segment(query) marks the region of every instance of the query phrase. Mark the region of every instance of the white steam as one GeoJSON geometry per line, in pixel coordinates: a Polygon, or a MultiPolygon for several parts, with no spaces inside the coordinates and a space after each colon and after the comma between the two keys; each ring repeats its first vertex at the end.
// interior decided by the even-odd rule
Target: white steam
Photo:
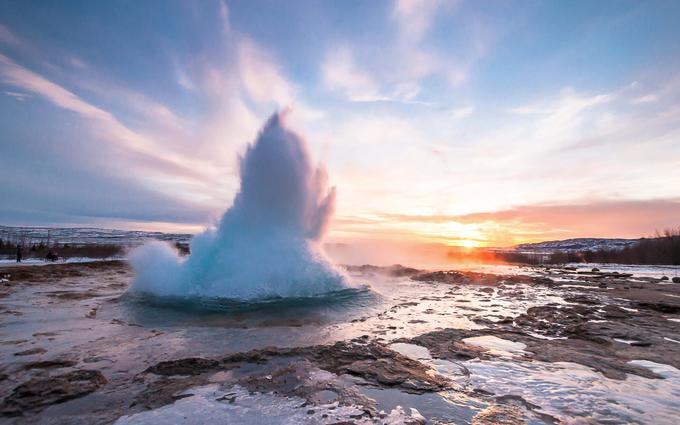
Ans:
{"type": "Polygon", "coordinates": [[[226,211],[217,226],[195,236],[191,242],[191,255],[183,260],[170,245],[159,242],[150,243],[133,251],[129,258],[137,275],[130,290],[164,296],[185,296],[218,297],[249,300],[276,297],[306,297],[342,289],[349,286],[344,274],[333,266],[322,251],[320,242],[334,210],[335,190],[327,187],[327,176],[323,169],[313,167],[304,140],[285,125],[285,114],[277,113],[268,120],[254,144],[250,145],[240,162],[241,187],[231,208],[226,211]]]}

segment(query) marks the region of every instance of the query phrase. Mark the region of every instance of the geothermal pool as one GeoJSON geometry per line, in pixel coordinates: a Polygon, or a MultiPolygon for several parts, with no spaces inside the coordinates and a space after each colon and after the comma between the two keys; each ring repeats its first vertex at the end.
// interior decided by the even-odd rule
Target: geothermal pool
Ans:
{"type": "Polygon", "coordinates": [[[124,261],[27,267],[0,267],[0,273],[10,274],[1,298],[0,347],[4,423],[204,423],[211,420],[232,423],[261,423],[264,410],[273,423],[496,423],[503,417],[511,423],[551,423],[579,418],[608,423],[645,423],[652,413],[656,423],[674,423],[680,412],[676,401],[680,393],[680,335],[678,331],[680,287],[649,277],[619,279],[579,275],[570,271],[516,268],[510,273],[435,274],[398,268],[351,268],[346,272],[359,289],[310,300],[278,300],[269,305],[215,301],[206,305],[150,302],[125,293],[134,276],[124,261]],[[43,380],[70,379],[72,371],[96,371],[104,377],[67,400],[58,400],[38,390],[43,380]],[[37,392],[29,398],[16,390],[32,385],[37,392]],[[24,416],[14,416],[19,405],[24,416]]]}

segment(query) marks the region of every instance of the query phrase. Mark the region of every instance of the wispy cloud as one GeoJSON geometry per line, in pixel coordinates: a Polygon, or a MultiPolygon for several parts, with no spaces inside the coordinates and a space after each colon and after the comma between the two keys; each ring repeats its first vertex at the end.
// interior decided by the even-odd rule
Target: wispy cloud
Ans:
{"type": "Polygon", "coordinates": [[[508,112],[516,114],[537,115],[545,115],[553,113],[556,110],[552,109],[549,109],[545,107],[529,106],[519,106],[508,109],[508,112]]]}
{"type": "Polygon", "coordinates": [[[652,103],[656,102],[660,99],[657,95],[653,94],[647,94],[649,95],[644,95],[636,98],[632,100],[631,101],[632,104],[637,104],[652,103]]]}
{"type": "Polygon", "coordinates": [[[338,233],[356,234],[369,233],[372,237],[399,234],[410,235],[411,239],[428,234],[442,243],[450,243],[462,239],[472,239],[490,246],[505,246],[530,241],[584,237],[607,237],[613,234],[631,238],[651,236],[654,232],[677,226],[677,217],[680,213],[680,199],[654,199],[637,201],[615,200],[596,200],[572,204],[542,204],[518,206],[511,209],[460,215],[442,214],[402,214],[378,213],[347,217],[337,221],[338,233]]]}
{"type": "MultiPolygon", "coordinates": [[[[612,93],[584,94],[578,93],[570,88],[564,88],[556,98],[538,102],[533,104],[523,105],[508,109],[508,113],[523,115],[530,121],[523,124],[527,130],[522,137],[522,143],[527,146],[531,145],[535,149],[549,150],[558,148],[579,138],[585,132],[591,132],[593,127],[602,116],[607,116],[605,111],[603,115],[591,114],[594,108],[605,105],[612,102],[616,99],[616,95],[612,93]]],[[[516,147],[521,145],[515,142],[516,147]]]]}
{"type": "Polygon", "coordinates": [[[188,121],[170,109],[170,107],[152,99],[142,93],[116,83],[85,77],[76,79],[76,83],[79,88],[113,103],[124,105],[131,111],[138,115],[146,128],[163,129],[167,129],[175,131],[184,129],[189,125],[188,121]]]}
{"type": "Polygon", "coordinates": [[[371,54],[361,46],[348,43],[329,49],[321,66],[321,76],[327,89],[343,94],[350,101],[367,102],[381,101],[420,104],[432,104],[429,100],[419,98],[422,92],[423,80],[434,76],[457,88],[468,81],[477,62],[487,54],[490,42],[489,31],[482,25],[461,16],[459,30],[468,33],[470,44],[458,46],[458,52],[443,51],[443,47],[436,48],[428,40],[428,35],[434,28],[438,19],[444,15],[449,16],[458,9],[460,1],[418,0],[395,0],[386,19],[393,29],[391,42],[384,46],[378,56],[371,54]],[[357,52],[361,53],[361,61],[357,60],[357,52]]]}
{"type": "Polygon", "coordinates": [[[441,0],[395,0],[392,12],[393,18],[398,25],[400,35],[405,42],[414,44],[420,42],[431,26],[433,20],[436,16],[436,13],[442,4],[441,0]]]}
{"type": "Polygon", "coordinates": [[[11,91],[5,91],[4,94],[8,96],[12,97],[19,101],[23,101],[29,98],[31,98],[31,95],[26,93],[15,92],[11,91]]]}
{"type": "Polygon", "coordinates": [[[85,101],[72,92],[32,71],[17,64],[5,55],[0,54],[0,78],[6,83],[23,89],[43,97],[59,107],[76,113],[89,121],[99,136],[112,142],[122,144],[125,148],[137,153],[154,158],[154,162],[168,173],[195,178],[204,178],[200,173],[188,167],[184,161],[166,156],[160,156],[159,152],[152,141],[125,126],[114,116],[110,113],[85,101]]]}
{"type": "Polygon", "coordinates": [[[224,34],[229,34],[231,30],[231,26],[229,16],[229,9],[225,1],[226,0],[221,0],[218,7],[218,11],[224,34]]]}
{"type": "Polygon", "coordinates": [[[386,102],[424,105],[428,103],[416,99],[421,91],[421,85],[416,81],[404,80],[389,84],[379,84],[377,78],[369,71],[358,66],[353,50],[349,46],[345,45],[334,48],[328,52],[321,66],[321,72],[324,85],[329,90],[341,94],[346,99],[353,102],[386,102]]]}
{"type": "Polygon", "coordinates": [[[4,82],[38,94],[46,98],[58,106],[77,113],[85,117],[110,122],[116,121],[111,114],[84,101],[71,92],[33,72],[17,64],[5,55],[0,54],[0,73],[4,82]]]}
{"type": "Polygon", "coordinates": [[[368,101],[386,100],[386,98],[380,94],[377,84],[370,74],[357,68],[352,50],[347,46],[342,46],[328,51],[321,68],[323,80],[327,88],[341,92],[348,100],[361,102],[368,101]]]}
{"type": "Polygon", "coordinates": [[[0,25],[0,43],[13,47],[18,48],[23,47],[24,45],[23,41],[16,36],[9,28],[1,24],[0,25]]]}
{"type": "Polygon", "coordinates": [[[643,94],[639,94],[642,89],[642,84],[638,81],[634,81],[628,88],[629,90],[634,92],[633,96],[630,100],[629,103],[633,105],[650,104],[658,103],[665,99],[672,98],[680,93],[680,76],[677,75],[669,79],[663,80],[660,84],[656,82],[656,89],[652,89],[646,88],[647,92],[643,94]]]}
{"type": "Polygon", "coordinates": [[[677,226],[677,218],[680,213],[680,199],[654,199],[652,200],[595,200],[583,203],[556,205],[529,205],[495,212],[470,214],[455,218],[456,221],[467,223],[490,221],[504,225],[516,232],[519,239],[532,235],[527,230],[538,231],[531,239],[544,241],[548,232],[559,238],[572,237],[604,237],[614,234],[630,238],[649,236],[655,231],[677,226]]]}
{"type": "Polygon", "coordinates": [[[276,61],[267,51],[250,39],[246,38],[241,38],[237,46],[238,52],[238,61],[239,73],[242,84],[249,96],[255,101],[260,103],[273,101],[280,106],[285,106],[290,104],[294,98],[293,94],[294,90],[282,74],[276,61]]]}
{"type": "Polygon", "coordinates": [[[73,56],[67,60],[73,66],[81,70],[85,70],[89,68],[89,65],[84,61],[78,57],[74,56],[73,56]]]}
{"type": "Polygon", "coordinates": [[[556,115],[556,116],[571,117],[591,107],[612,101],[616,97],[612,94],[597,94],[589,96],[580,95],[570,88],[566,88],[562,90],[558,99],[547,102],[521,106],[510,108],[507,112],[523,114],[556,115]]]}
{"type": "Polygon", "coordinates": [[[450,109],[449,112],[452,118],[456,120],[460,120],[466,118],[470,116],[474,113],[475,109],[475,107],[470,105],[469,106],[465,106],[463,107],[450,109]]]}

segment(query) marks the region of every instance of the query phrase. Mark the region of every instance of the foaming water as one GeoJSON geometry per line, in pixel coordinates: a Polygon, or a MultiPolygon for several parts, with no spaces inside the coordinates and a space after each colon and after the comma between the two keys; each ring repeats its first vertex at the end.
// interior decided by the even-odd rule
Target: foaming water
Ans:
{"type": "Polygon", "coordinates": [[[231,298],[209,297],[201,297],[157,296],[143,292],[135,292],[126,294],[125,299],[132,304],[152,305],[161,308],[181,309],[187,311],[215,312],[238,313],[273,312],[281,313],[291,309],[307,308],[311,309],[318,308],[344,309],[354,307],[362,307],[370,304],[378,299],[378,295],[371,291],[367,285],[355,288],[349,288],[308,297],[276,297],[259,299],[250,301],[231,298]]]}
{"type": "Polygon", "coordinates": [[[231,329],[260,328],[296,328],[322,326],[347,322],[349,318],[375,310],[380,303],[380,297],[366,287],[344,289],[310,297],[284,297],[253,300],[201,297],[156,296],[146,293],[132,292],[124,295],[121,306],[124,320],[147,327],[168,329],[209,328],[231,329]]]}
{"type": "Polygon", "coordinates": [[[197,298],[205,305],[207,299],[246,300],[270,300],[280,298],[306,298],[345,290],[352,286],[344,273],[331,263],[322,250],[321,241],[335,206],[335,189],[327,187],[327,177],[324,169],[313,167],[304,140],[286,126],[285,114],[277,113],[270,118],[240,161],[240,174],[241,186],[232,206],[225,213],[217,226],[195,236],[191,242],[191,255],[183,259],[169,244],[154,242],[143,246],[132,252],[129,259],[137,275],[129,291],[165,297],[197,298]]]}

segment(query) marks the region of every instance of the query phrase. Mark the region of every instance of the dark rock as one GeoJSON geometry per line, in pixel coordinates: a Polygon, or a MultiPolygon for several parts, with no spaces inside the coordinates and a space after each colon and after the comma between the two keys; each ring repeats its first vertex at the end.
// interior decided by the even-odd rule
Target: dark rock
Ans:
{"type": "Polygon", "coordinates": [[[422,273],[411,277],[411,280],[428,282],[429,281],[444,283],[449,284],[463,284],[471,282],[468,277],[461,273],[453,271],[435,271],[437,272],[422,273]]]}
{"type": "Polygon", "coordinates": [[[600,304],[599,300],[598,300],[594,298],[583,295],[572,295],[574,296],[568,296],[564,297],[565,301],[573,303],[577,303],[589,305],[596,305],[600,304]]]}
{"type": "Polygon", "coordinates": [[[411,339],[399,340],[396,342],[404,342],[419,345],[428,348],[429,352],[434,358],[438,358],[452,360],[468,360],[476,358],[489,358],[485,354],[485,350],[481,348],[464,344],[461,340],[468,337],[482,335],[482,332],[453,329],[446,329],[444,330],[431,332],[417,336],[411,339]]]}
{"type": "Polygon", "coordinates": [[[42,408],[49,405],[60,403],[92,393],[108,382],[98,370],[78,370],[64,374],[45,378],[34,378],[16,387],[10,395],[6,397],[0,407],[2,414],[8,416],[16,416],[28,411],[42,408]]]}
{"type": "Polygon", "coordinates": [[[648,309],[668,314],[676,314],[680,313],[680,305],[667,303],[662,301],[657,302],[639,302],[635,305],[640,308],[648,309]]]}
{"type": "Polygon", "coordinates": [[[15,356],[23,356],[28,355],[43,354],[47,352],[47,350],[43,348],[39,347],[38,347],[30,349],[14,353],[15,356]]]}
{"type": "Polygon", "coordinates": [[[414,268],[406,267],[398,264],[394,264],[396,265],[391,266],[386,269],[387,274],[391,276],[398,277],[411,276],[421,272],[422,271],[414,268]]]}
{"type": "Polygon", "coordinates": [[[155,409],[173,403],[182,397],[179,393],[189,388],[195,383],[191,380],[162,377],[159,380],[151,382],[146,389],[137,395],[130,407],[141,406],[147,409],[155,409]]]}
{"type": "Polygon", "coordinates": [[[673,277],[672,280],[673,283],[680,283],[680,277],[673,277]]]}
{"type": "Polygon", "coordinates": [[[302,348],[284,348],[269,347],[261,349],[253,350],[247,352],[235,353],[221,359],[219,363],[230,367],[239,363],[250,363],[263,364],[275,357],[282,357],[300,354],[306,350],[302,348]]]}
{"type": "Polygon", "coordinates": [[[504,283],[515,284],[542,285],[549,286],[554,286],[555,282],[551,279],[547,277],[537,276],[515,275],[511,276],[504,276],[504,283]]]}
{"type": "Polygon", "coordinates": [[[425,365],[400,354],[380,344],[374,343],[365,343],[355,340],[339,342],[330,346],[323,346],[311,347],[311,354],[320,368],[338,374],[345,373],[361,377],[369,382],[389,386],[396,386],[407,392],[418,393],[433,391],[439,391],[449,387],[450,383],[442,377],[432,373],[431,369],[425,365]]]}
{"type": "Polygon", "coordinates": [[[473,425],[510,425],[525,424],[528,422],[524,420],[524,415],[522,411],[519,407],[511,405],[506,406],[502,405],[491,405],[475,415],[471,423],[473,425]]]}
{"type": "Polygon", "coordinates": [[[57,299],[61,301],[77,301],[84,300],[96,297],[100,295],[99,293],[93,290],[88,290],[83,292],[61,291],[54,291],[46,294],[48,296],[57,299]]]}
{"type": "Polygon", "coordinates": [[[220,363],[216,360],[200,358],[185,358],[183,359],[164,361],[159,363],[146,369],[145,372],[163,376],[182,375],[195,375],[200,374],[217,369],[220,363]]]}
{"type": "Polygon", "coordinates": [[[549,336],[561,336],[565,329],[571,326],[575,326],[583,322],[585,319],[593,317],[594,313],[594,309],[586,305],[579,305],[570,306],[558,306],[550,305],[531,307],[523,314],[515,318],[514,323],[518,326],[529,331],[538,331],[549,336]]]}
{"type": "Polygon", "coordinates": [[[66,359],[52,359],[48,360],[31,362],[24,364],[24,369],[53,369],[71,367],[77,364],[75,361],[66,359]]]}
{"type": "Polygon", "coordinates": [[[397,264],[387,267],[383,267],[371,265],[363,265],[359,266],[349,265],[345,265],[344,268],[349,271],[355,272],[359,272],[363,274],[379,274],[396,277],[412,276],[421,272],[420,270],[404,266],[397,264]]]}

